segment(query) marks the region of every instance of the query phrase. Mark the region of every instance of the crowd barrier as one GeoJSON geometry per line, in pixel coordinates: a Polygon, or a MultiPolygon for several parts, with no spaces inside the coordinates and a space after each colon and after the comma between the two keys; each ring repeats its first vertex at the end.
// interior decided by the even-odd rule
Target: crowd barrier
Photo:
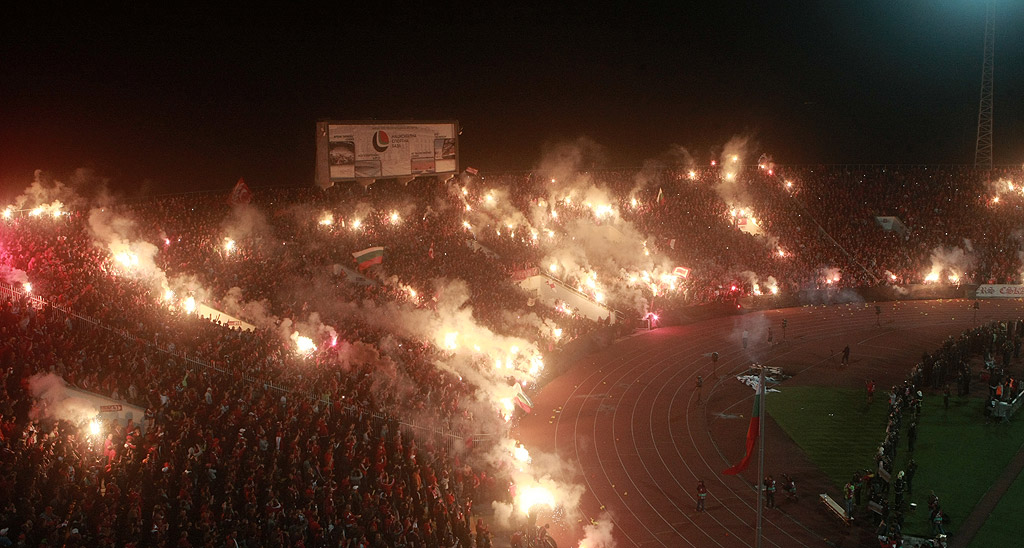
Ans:
{"type": "Polygon", "coordinates": [[[1021,407],[1024,402],[1024,393],[1020,393],[1013,401],[1009,402],[1000,401],[996,402],[992,412],[993,417],[999,418],[1008,421],[1021,407]]]}

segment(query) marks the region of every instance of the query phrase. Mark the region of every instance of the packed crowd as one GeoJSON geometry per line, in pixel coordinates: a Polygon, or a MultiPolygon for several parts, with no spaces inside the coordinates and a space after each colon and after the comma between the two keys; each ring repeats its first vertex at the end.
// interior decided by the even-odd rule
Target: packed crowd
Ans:
{"type": "Polygon", "coordinates": [[[417,438],[400,423],[343,403],[311,401],[255,384],[232,382],[231,376],[206,369],[184,369],[174,356],[48,307],[36,310],[25,297],[0,301],[0,354],[6,367],[0,372],[3,481],[0,522],[17,545],[118,546],[412,546],[453,546],[455,538],[469,546],[473,498],[494,489],[493,480],[468,468],[443,445],[417,438]],[[130,384],[123,394],[148,408],[138,424],[111,424],[94,433],[69,418],[57,418],[34,397],[34,385],[46,374],[59,374],[72,383],[104,393],[122,380],[130,384]]]}
{"type": "MultiPolygon", "coordinates": [[[[958,396],[969,396],[974,362],[980,361],[984,370],[979,376],[990,383],[987,410],[994,401],[1010,397],[1009,387],[1004,395],[996,386],[1017,384],[1011,377],[1005,377],[1005,371],[1013,360],[1018,360],[1024,324],[1020,319],[1005,322],[992,322],[965,331],[956,338],[949,337],[939,349],[931,353],[925,352],[906,380],[888,391],[888,419],[885,434],[875,456],[877,470],[855,474],[843,489],[847,512],[850,517],[861,502],[860,490],[867,490],[869,508],[876,519],[878,536],[882,546],[901,546],[905,515],[909,508],[907,496],[912,494],[914,477],[918,467],[913,454],[918,435],[917,426],[921,415],[924,390],[931,388],[933,394],[942,394],[944,407],[948,409],[951,395],[950,383],[956,381],[958,396]],[[897,473],[897,454],[904,438],[909,456],[897,473]],[[1003,360],[997,364],[993,357],[1001,354],[1003,360]]],[[[928,498],[928,518],[932,536],[944,535],[950,518],[943,510],[938,496],[932,491],[928,498]]],[[[868,402],[873,399],[874,381],[868,381],[868,402]]]]}
{"type": "MultiPolygon", "coordinates": [[[[575,228],[613,225],[646,237],[634,254],[653,252],[690,271],[666,306],[699,304],[751,294],[770,277],[784,293],[811,288],[923,282],[934,248],[970,245],[974,265],[959,273],[963,281],[1019,281],[1020,262],[1012,222],[1017,193],[994,202],[981,174],[972,171],[799,169],[748,167],[725,179],[719,169],[579,173],[575,203],[552,191],[565,185],[540,174],[458,177],[447,182],[415,181],[407,185],[258,190],[253,204],[228,206],[221,194],[168,197],[119,206],[73,208],[52,217],[23,212],[0,222],[0,252],[6,280],[60,307],[39,307],[17,294],[0,303],[3,404],[0,428],[4,489],[0,526],[23,545],[68,545],[441,546],[487,542],[486,527],[471,524],[473,502],[508,498],[502,472],[469,461],[458,446],[475,433],[501,431],[506,420],[479,396],[477,382],[439,365],[454,359],[452,349],[395,320],[395,310],[435,311],[451,303],[498,336],[528,339],[545,355],[604,324],[567,309],[545,306],[510,278],[530,268],[580,286],[572,273],[548,273],[544,260],[554,248],[574,248],[575,228]],[[53,374],[78,387],[146,408],[141,424],[107,425],[103,436],[88,435],[80,423],[38,411],[31,385],[40,374],[53,374]],[[170,288],[257,325],[250,332],[188,313],[170,288]],[[376,244],[385,248],[384,264],[357,273],[351,253],[376,244]],[[298,353],[283,325],[311,324],[316,348],[298,353]],[[597,188],[617,217],[595,217],[586,193],[597,188]],[[887,233],[875,224],[874,215],[899,215],[908,231],[887,233]],[[762,236],[739,230],[743,216],[756,217],[762,236]],[[139,264],[120,263],[121,248],[131,250],[139,264]],[[559,214],[535,224],[538,208],[553,211],[559,214]],[[415,436],[441,428],[443,437],[415,436]]],[[[963,377],[963,359],[949,353],[923,359],[914,387],[963,377]]],[[[637,317],[644,311],[610,296],[610,303],[637,317]]],[[[601,271],[598,279],[614,278],[623,272],[601,271]]]]}

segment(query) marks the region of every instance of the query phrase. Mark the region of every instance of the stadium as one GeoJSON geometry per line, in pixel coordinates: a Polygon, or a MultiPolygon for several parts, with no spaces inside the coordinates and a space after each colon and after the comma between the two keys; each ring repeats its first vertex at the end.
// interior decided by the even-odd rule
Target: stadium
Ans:
{"type": "MultiPolygon", "coordinates": [[[[521,546],[538,526],[562,545],[598,546],[672,538],[749,542],[758,476],[721,474],[742,455],[752,372],[762,364],[779,395],[815,387],[847,399],[848,408],[816,409],[813,416],[841,414],[854,440],[838,463],[805,449],[826,442],[772,414],[774,393],[766,399],[768,470],[799,479],[803,499],[778,499],[780,517],[766,515],[766,539],[779,545],[816,545],[822,538],[869,537],[898,511],[888,487],[853,508],[854,527],[816,501],[820,493],[842,502],[841,480],[851,474],[895,474],[906,465],[900,440],[920,399],[937,401],[959,374],[976,380],[973,392],[959,390],[952,403],[997,438],[1013,436],[985,406],[1019,404],[1014,368],[1020,363],[1019,299],[988,299],[1020,287],[1020,241],[1003,227],[1024,200],[1009,169],[994,183],[975,171],[814,169],[742,162],[743,151],[730,151],[713,166],[588,173],[569,166],[525,175],[468,173],[357,187],[249,189],[159,197],[126,204],[91,206],[70,187],[40,175],[4,214],[5,459],[11,496],[7,518],[37,541],[75,529],[85,544],[243,539],[258,545],[332,544],[354,538],[394,545],[483,545],[489,531],[521,546]],[[860,180],[865,218],[885,211],[869,205],[895,177],[911,203],[941,206],[942,215],[900,217],[912,237],[826,213],[841,202],[842,177],[860,180]],[[691,512],[698,478],[710,488],[706,521],[691,512]],[[876,402],[862,406],[866,381],[878,384],[876,402]],[[946,232],[939,218],[970,231],[946,232]],[[743,230],[739,212],[760,230],[743,230]]],[[[898,519],[923,538],[924,492],[944,497],[939,470],[922,470],[914,496],[921,508],[898,519]]],[[[920,447],[937,447],[942,433],[922,428],[920,447]]],[[[1011,449],[994,471],[1010,466],[1011,449]]]]}
{"type": "MultiPolygon", "coordinates": [[[[756,40],[723,48],[729,13],[672,13],[708,18],[691,29],[692,49],[642,62],[630,45],[677,38],[677,25],[528,10],[438,28],[438,42],[421,18],[376,37],[367,23],[303,42],[285,20],[255,38],[247,23],[208,38],[230,14],[191,22],[135,19],[110,43],[47,44],[15,32],[1,44],[23,61],[5,82],[5,155],[0,172],[0,546],[93,547],[612,548],[625,547],[986,547],[1018,544],[1015,515],[1024,498],[1020,383],[1024,334],[1024,170],[1010,145],[993,156],[991,24],[1023,15],[994,1],[985,16],[981,104],[932,121],[941,96],[846,82],[848,66],[808,73],[797,47],[839,59],[852,52],[797,32],[755,57],[756,40]],[[904,112],[871,121],[870,94],[902,101],[904,112]],[[939,131],[973,131],[974,163],[939,131]],[[683,58],[703,68],[698,86],[680,76],[683,58]],[[860,117],[856,131],[835,130],[846,116],[860,117]],[[814,100],[794,100],[815,84],[814,100]]],[[[782,20],[820,21],[815,11],[754,7],[735,35],[769,36],[782,20]]],[[[925,61],[905,81],[929,80],[925,61]]]]}

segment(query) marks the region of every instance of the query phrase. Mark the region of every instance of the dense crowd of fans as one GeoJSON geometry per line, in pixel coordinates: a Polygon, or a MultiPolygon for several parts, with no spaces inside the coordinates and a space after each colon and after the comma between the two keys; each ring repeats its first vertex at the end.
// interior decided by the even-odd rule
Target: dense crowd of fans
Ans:
{"type": "MultiPolygon", "coordinates": [[[[552,247],[572,247],[572,228],[584,221],[607,225],[580,201],[557,203],[559,215],[542,228],[526,222],[564,185],[541,173],[481,177],[464,174],[451,180],[349,187],[256,190],[254,204],[229,206],[221,193],[166,197],[117,206],[71,208],[55,218],[24,211],[0,222],[0,257],[8,281],[56,306],[10,291],[0,304],[2,489],[0,526],[16,544],[217,546],[466,546],[487,544],[486,526],[472,523],[474,502],[508,498],[503,472],[472,461],[463,447],[475,432],[501,430],[504,420],[476,395],[477,384],[438,364],[452,358],[450,350],[385,316],[392,307],[432,310],[458,293],[475,321],[500,335],[530,340],[546,355],[606,322],[545,305],[510,279],[519,272],[546,272],[543,260],[552,247]],[[46,376],[147,409],[138,424],[106,425],[100,436],[89,434],[79,422],[41,409],[32,386],[46,376]],[[171,286],[256,325],[250,332],[189,314],[164,294],[171,286]],[[300,355],[281,326],[299,321],[315,324],[318,349],[300,355]],[[384,264],[357,274],[351,253],[373,245],[385,247],[384,264]],[[496,191],[514,224],[479,213],[496,191]],[[120,265],[114,251],[119,244],[142,256],[142,266],[120,265]]],[[[605,190],[618,218],[647,239],[642,244],[691,272],[665,307],[698,304],[752,294],[757,280],[775,279],[780,291],[923,282],[936,249],[961,248],[972,260],[958,273],[962,282],[1019,282],[1021,242],[1012,222],[1022,198],[989,182],[991,174],[965,170],[748,167],[726,176],[721,168],[577,173],[575,185],[605,190]],[[878,215],[897,215],[907,230],[886,232],[874,220],[878,215]],[[756,217],[761,236],[739,230],[743,217],[756,217]]],[[[914,384],[945,383],[964,372],[956,355],[941,354],[923,361],[914,384]]],[[[644,312],[614,299],[627,316],[644,312]]],[[[621,272],[599,272],[603,280],[621,272]]]]}
{"type": "MultiPolygon", "coordinates": [[[[1020,319],[1004,322],[991,322],[965,331],[955,338],[949,337],[940,348],[931,353],[925,352],[906,380],[887,392],[888,419],[883,439],[875,455],[876,470],[855,474],[844,490],[847,512],[850,516],[861,503],[860,490],[866,490],[869,508],[878,526],[877,533],[882,546],[901,546],[905,517],[910,508],[907,496],[912,494],[913,482],[918,466],[912,455],[918,437],[917,426],[921,416],[924,390],[932,388],[931,394],[943,394],[943,405],[948,410],[951,394],[950,383],[957,382],[957,396],[969,396],[975,365],[982,365],[978,377],[989,386],[985,408],[987,416],[991,417],[991,409],[996,402],[1015,399],[1016,380],[1005,373],[1012,360],[1019,360],[1024,324],[1020,319]],[[908,455],[903,466],[897,466],[902,439],[906,441],[908,455]]],[[[943,510],[938,496],[933,490],[928,497],[928,519],[931,536],[944,535],[950,518],[943,510]]],[[[873,381],[869,381],[869,403],[873,395],[873,381]]]]}

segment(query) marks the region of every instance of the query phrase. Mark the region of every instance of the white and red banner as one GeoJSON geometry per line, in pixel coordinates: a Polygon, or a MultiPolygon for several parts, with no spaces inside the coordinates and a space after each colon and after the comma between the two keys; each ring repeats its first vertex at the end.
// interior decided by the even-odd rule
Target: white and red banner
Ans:
{"type": "Polygon", "coordinates": [[[1018,284],[984,284],[979,286],[976,292],[977,298],[1024,298],[1024,285],[1018,284]]]}
{"type": "Polygon", "coordinates": [[[230,193],[228,200],[229,204],[236,205],[247,204],[251,202],[252,194],[248,186],[245,182],[243,178],[240,178],[230,193]]]}
{"type": "Polygon", "coordinates": [[[513,270],[511,277],[513,281],[518,282],[539,274],[539,267],[532,267],[530,268],[513,270]]]}

